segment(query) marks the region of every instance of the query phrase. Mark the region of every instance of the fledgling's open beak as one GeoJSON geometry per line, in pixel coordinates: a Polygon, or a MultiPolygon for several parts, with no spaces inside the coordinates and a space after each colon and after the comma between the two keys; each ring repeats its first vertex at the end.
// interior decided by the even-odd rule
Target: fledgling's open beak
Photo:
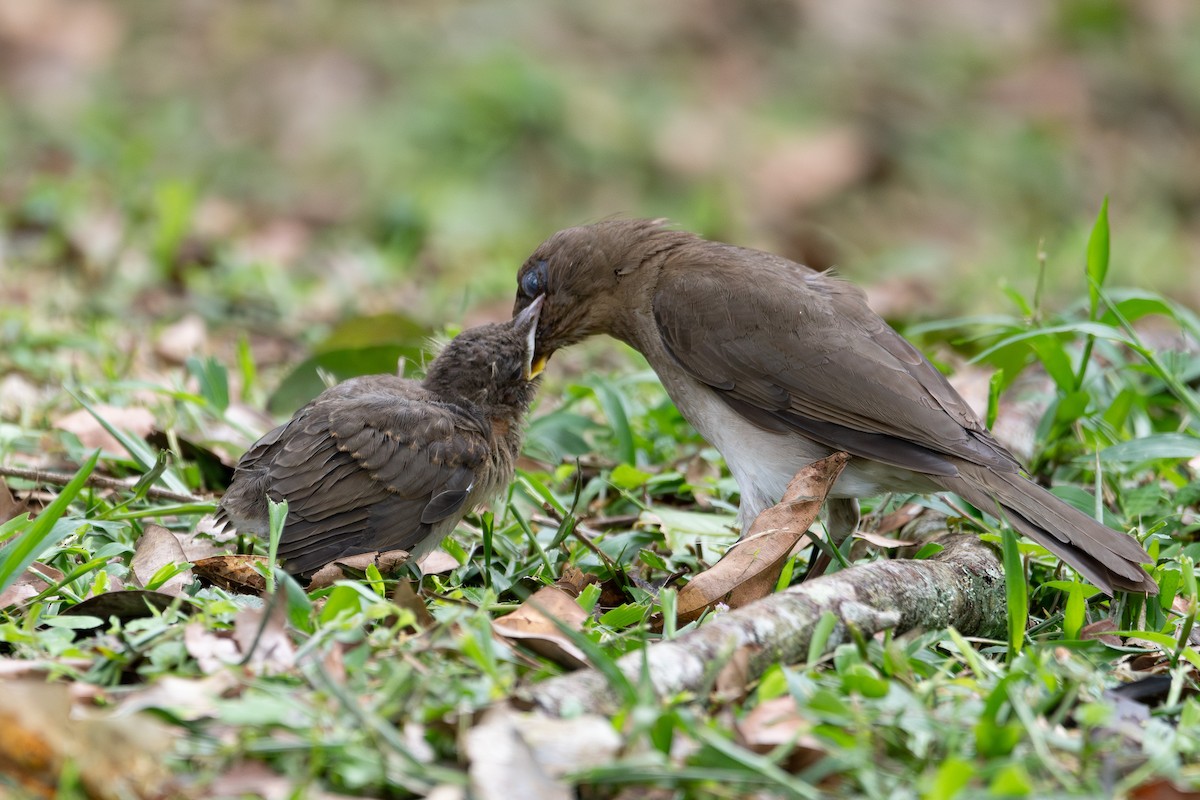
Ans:
{"type": "Polygon", "coordinates": [[[526,357],[523,372],[524,379],[530,381],[537,377],[544,370],[547,360],[547,356],[541,356],[535,360],[536,340],[540,311],[546,295],[539,295],[531,304],[521,311],[515,320],[516,327],[528,326],[526,357]]]}

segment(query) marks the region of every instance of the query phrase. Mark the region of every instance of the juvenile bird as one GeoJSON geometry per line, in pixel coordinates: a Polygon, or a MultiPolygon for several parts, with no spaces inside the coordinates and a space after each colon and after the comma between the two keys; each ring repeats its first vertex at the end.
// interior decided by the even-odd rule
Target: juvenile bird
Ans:
{"type": "Polygon", "coordinates": [[[215,524],[265,536],[268,530],[268,499],[288,501],[288,514],[278,551],[292,574],[307,574],[336,559],[360,553],[404,549],[415,559],[437,546],[469,509],[491,499],[511,481],[523,438],[522,422],[535,396],[538,371],[532,366],[540,302],[533,302],[509,322],[479,326],[460,333],[432,362],[423,381],[388,375],[361,376],[331,387],[297,412],[291,420],[263,436],[239,460],[232,483],[219,505],[215,524]]]}
{"type": "Polygon", "coordinates": [[[715,242],[664,227],[661,220],[613,220],[557,232],[537,248],[519,271],[515,312],[522,312],[543,299],[533,363],[541,367],[554,351],[595,334],[609,334],[643,353],[684,417],[722,453],[741,491],[740,520],[744,529],[764,509],[779,500],[790,478],[804,465],[838,450],[854,456],[832,488],[829,509],[831,536],[838,542],[858,526],[857,498],[887,492],[953,491],[987,513],[1000,508],[1014,527],[1058,555],[1100,589],[1157,593],[1157,586],[1141,566],[1151,560],[1135,539],[1105,526],[1036,485],[935,367],[870,309],[859,288],[776,255],[715,242]]]}

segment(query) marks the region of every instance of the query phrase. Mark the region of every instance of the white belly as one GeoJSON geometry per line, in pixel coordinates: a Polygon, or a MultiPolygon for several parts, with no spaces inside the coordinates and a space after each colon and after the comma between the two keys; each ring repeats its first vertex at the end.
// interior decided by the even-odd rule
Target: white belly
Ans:
{"type": "MultiPolygon", "coordinates": [[[[789,482],[802,467],[832,453],[832,449],[807,439],[799,434],[781,434],[763,430],[734,412],[709,388],[685,375],[660,372],[660,376],[668,393],[681,412],[704,438],[721,451],[741,493],[739,521],[744,527],[763,510],[779,502],[789,482]]],[[[881,494],[889,491],[930,492],[939,490],[925,475],[859,458],[852,458],[829,493],[833,497],[860,497],[881,494]]]]}

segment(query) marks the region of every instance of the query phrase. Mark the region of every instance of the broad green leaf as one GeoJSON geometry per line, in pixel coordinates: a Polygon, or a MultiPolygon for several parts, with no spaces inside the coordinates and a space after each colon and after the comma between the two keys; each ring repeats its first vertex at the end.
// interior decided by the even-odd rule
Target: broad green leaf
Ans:
{"type": "Polygon", "coordinates": [[[1136,348],[1136,343],[1118,327],[1094,322],[1075,322],[1045,327],[1013,334],[992,345],[971,359],[971,363],[987,362],[993,354],[1011,345],[1039,337],[1061,334],[1072,334],[1083,337],[1090,336],[1115,342],[1136,348]]]}
{"type": "Polygon", "coordinates": [[[597,380],[588,384],[607,418],[617,445],[617,451],[614,455],[618,461],[628,464],[636,463],[636,454],[632,430],[629,421],[629,410],[625,398],[604,381],[597,380]]]}
{"type": "Polygon", "coordinates": [[[986,424],[989,429],[994,427],[998,413],[999,407],[999,400],[1002,389],[1004,385],[1004,369],[999,369],[993,373],[989,381],[988,404],[987,409],[986,424]]]}
{"type": "Polygon", "coordinates": [[[626,463],[621,463],[610,472],[610,481],[619,488],[627,490],[637,489],[645,485],[653,476],[626,463]]]}
{"type": "Polygon", "coordinates": [[[418,347],[405,345],[389,344],[367,347],[324,351],[307,359],[295,368],[279,385],[271,395],[266,406],[272,414],[282,415],[290,414],[320,394],[326,387],[317,370],[322,370],[331,374],[340,382],[358,376],[373,374],[396,374],[400,360],[419,362],[423,356],[423,351],[418,347]]]}
{"type": "MultiPolygon", "coordinates": [[[[1102,465],[1136,464],[1159,460],[1190,459],[1200,455],[1200,438],[1177,433],[1164,433],[1119,443],[1102,450],[1097,454],[1102,465]]],[[[1092,456],[1076,458],[1079,463],[1092,462],[1092,456]]]]}
{"type": "Polygon", "coordinates": [[[1074,584],[1069,591],[1064,611],[1064,636],[1068,639],[1078,639],[1085,620],[1085,611],[1086,603],[1084,597],[1083,587],[1078,584],[1074,584]]]}
{"type": "Polygon", "coordinates": [[[222,413],[229,407],[229,393],[227,372],[224,366],[211,356],[203,359],[193,356],[187,359],[186,366],[189,373],[197,379],[201,395],[209,404],[222,413]]]}

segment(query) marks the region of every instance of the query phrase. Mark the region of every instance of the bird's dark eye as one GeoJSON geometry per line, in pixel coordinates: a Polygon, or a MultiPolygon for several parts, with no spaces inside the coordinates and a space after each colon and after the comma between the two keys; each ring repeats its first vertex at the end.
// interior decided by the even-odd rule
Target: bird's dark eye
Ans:
{"type": "Polygon", "coordinates": [[[547,260],[537,260],[533,265],[520,279],[520,288],[523,295],[529,298],[535,298],[545,291],[547,282],[548,264],[547,260]]]}

